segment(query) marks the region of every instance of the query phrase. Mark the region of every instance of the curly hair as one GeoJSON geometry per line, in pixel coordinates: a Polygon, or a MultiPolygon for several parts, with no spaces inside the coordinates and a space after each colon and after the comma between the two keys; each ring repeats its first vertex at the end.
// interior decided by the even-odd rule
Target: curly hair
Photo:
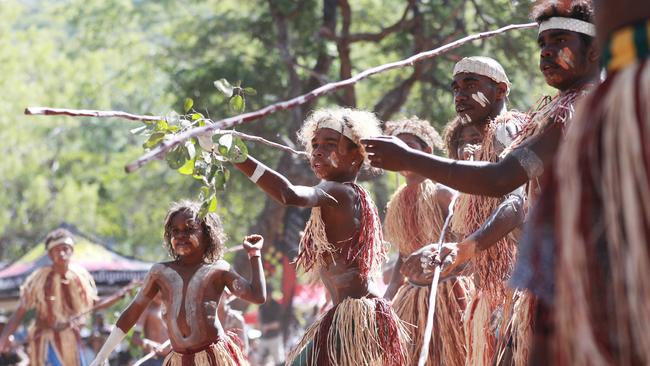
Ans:
{"type": "Polygon", "coordinates": [[[46,248],[50,242],[56,241],[60,239],[67,238],[71,238],[73,239],[74,237],[71,232],[64,228],[58,228],[48,233],[45,238],[44,244],[46,248]]]}
{"type": "Polygon", "coordinates": [[[172,232],[171,223],[176,214],[184,214],[190,217],[196,222],[200,223],[201,228],[208,238],[209,242],[203,257],[204,261],[210,263],[222,258],[224,251],[224,247],[227,237],[225,233],[219,216],[215,213],[209,212],[202,220],[198,215],[200,208],[200,204],[196,202],[187,200],[173,203],[166,216],[164,222],[164,246],[167,250],[170,256],[176,260],[180,257],[175,253],[171,244],[172,232]]]}
{"type": "MultiPolygon", "coordinates": [[[[560,17],[571,18],[591,23],[594,21],[594,8],[592,0],[541,0],[534,5],[531,11],[530,18],[539,24],[553,17],[560,17]]],[[[579,35],[586,45],[590,45],[593,40],[593,37],[580,33],[579,35]]]]}
{"type": "Polygon", "coordinates": [[[443,137],[444,143],[448,157],[455,160],[459,160],[458,154],[457,154],[460,135],[462,129],[466,124],[462,123],[462,118],[455,118],[447,124],[444,129],[443,133],[443,137]]]}
{"type": "Polygon", "coordinates": [[[443,151],[444,147],[443,141],[439,134],[428,121],[419,118],[415,116],[394,121],[385,122],[384,133],[388,135],[396,136],[403,133],[407,133],[417,137],[423,147],[429,147],[433,149],[437,148],[443,151]]]}
{"type": "Polygon", "coordinates": [[[380,123],[375,114],[371,112],[341,107],[332,107],[330,108],[324,108],[313,111],[306,119],[297,134],[298,139],[304,147],[308,154],[312,153],[311,141],[313,138],[320,123],[330,120],[340,122],[342,126],[349,128],[352,132],[353,137],[352,142],[358,146],[364,158],[364,166],[369,164],[365,150],[362,144],[360,144],[360,140],[366,138],[381,135],[380,123]]]}

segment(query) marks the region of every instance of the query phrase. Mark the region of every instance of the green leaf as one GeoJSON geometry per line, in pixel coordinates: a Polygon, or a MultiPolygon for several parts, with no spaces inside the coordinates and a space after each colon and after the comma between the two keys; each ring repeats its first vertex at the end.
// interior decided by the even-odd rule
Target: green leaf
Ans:
{"type": "Polygon", "coordinates": [[[184,102],[184,112],[187,113],[190,111],[193,105],[193,100],[190,98],[186,98],[184,102]]]}
{"type": "Polygon", "coordinates": [[[167,122],[163,120],[160,120],[156,122],[155,130],[158,132],[166,132],[169,130],[169,126],[167,122]]]}
{"type": "Polygon", "coordinates": [[[242,112],[245,108],[245,103],[244,98],[240,95],[234,95],[234,96],[230,98],[229,105],[231,109],[235,112],[242,112]]]}
{"type": "Polygon", "coordinates": [[[153,134],[149,137],[149,138],[143,145],[143,147],[147,149],[152,148],[160,143],[164,138],[166,134],[163,132],[157,132],[153,134]]]}
{"type": "Polygon", "coordinates": [[[233,87],[227,80],[222,78],[216,81],[214,81],[214,86],[227,97],[231,97],[233,94],[233,87]]]}
{"type": "Polygon", "coordinates": [[[204,116],[200,113],[194,113],[192,114],[191,115],[191,119],[192,121],[196,121],[196,120],[204,118],[204,116]]]}
{"type": "Polygon", "coordinates": [[[220,191],[224,190],[226,185],[227,179],[226,175],[222,169],[218,169],[214,177],[214,185],[215,189],[220,191]]]}
{"type": "Polygon", "coordinates": [[[231,148],[232,148],[232,144],[233,140],[232,135],[228,134],[224,134],[218,138],[218,151],[220,155],[227,158],[228,155],[231,148]]]}
{"type": "Polygon", "coordinates": [[[182,145],[175,148],[168,153],[166,157],[166,160],[170,168],[174,169],[178,169],[182,167],[188,159],[187,160],[188,153],[184,145],[182,145]]]}
{"type": "Polygon", "coordinates": [[[255,89],[251,87],[245,87],[247,88],[243,88],[244,93],[248,95],[256,95],[257,93],[256,89],[255,89]]]}
{"type": "Polygon", "coordinates": [[[190,159],[186,161],[184,165],[177,169],[177,170],[180,174],[187,175],[193,175],[195,167],[195,163],[196,163],[195,159],[190,159]]]}
{"type": "Polygon", "coordinates": [[[168,132],[173,133],[175,133],[179,131],[180,129],[180,127],[175,125],[171,125],[170,127],[169,125],[168,132]]]}
{"type": "Polygon", "coordinates": [[[213,195],[211,200],[210,201],[208,211],[211,212],[215,212],[217,209],[218,203],[216,195],[213,195]]]}
{"type": "Polygon", "coordinates": [[[247,147],[241,138],[235,136],[233,146],[229,151],[227,156],[228,160],[232,163],[242,163],[246,160],[248,156],[248,152],[247,147]]]}
{"type": "Polygon", "coordinates": [[[200,192],[199,196],[201,200],[202,200],[207,197],[208,197],[209,193],[209,188],[210,187],[204,186],[200,188],[200,192]]]}

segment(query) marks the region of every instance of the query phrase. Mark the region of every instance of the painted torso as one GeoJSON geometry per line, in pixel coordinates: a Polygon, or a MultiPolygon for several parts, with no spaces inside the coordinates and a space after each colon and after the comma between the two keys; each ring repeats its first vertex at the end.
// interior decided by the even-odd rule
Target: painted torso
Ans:
{"type": "Polygon", "coordinates": [[[194,271],[183,268],[172,262],[155,264],[150,271],[150,276],[153,283],[159,287],[164,305],[162,315],[166,325],[173,349],[178,352],[192,351],[214,342],[225,334],[217,316],[217,310],[224,286],[215,285],[223,282],[218,278],[229,269],[228,264],[222,261],[211,264],[202,264],[194,271]]]}

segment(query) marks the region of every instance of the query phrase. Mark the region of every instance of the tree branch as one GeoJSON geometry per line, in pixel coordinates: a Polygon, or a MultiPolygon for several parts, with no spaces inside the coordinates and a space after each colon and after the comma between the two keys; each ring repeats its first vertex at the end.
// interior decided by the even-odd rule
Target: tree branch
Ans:
{"type": "MultiPolygon", "coordinates": [[[[125,168],[128,173],[136,170],[169,151],[187,139],[215,131],[229,128],[264,117],[275,112],[296,107],[316,98],[352,84],[376,74],[398,68],[412,66],[417,62],[437,56],[470,42],[495,36],[511,30],[532,28],[537,27],[537,22],[521,24],[513,24],[494,30],[470,35],[435,49],[414,55],[406,59],[378,66],[364,71],[348,79],[324,85],[304,94],[285,101],[272,104],[258,110],[223,119],[206,126],[191,129],[177,135],[172,139],[165,141],[155,148],[142,155],[139,159],[129,164],[125,168]]],[[[26,112],[32,109],[28,108],[26,112]]]]}
{"type": "MultiPolygon", "coordinates": [[[[75,117],[83,117],[85,116],[107,118],[121,118],[144,121],[154,121],[165,120],[165,117],[160,116],[140,115],[136,115],[120,111],[83,110],[67,109],[58,109],[34,107],[25,108],[25,114],[30,115],[65,115],[75,117]]],[[[245,140],[261,143],[280,150],[297,155],[303,158],[309,158],[308,154],[303,151],[299,151],[292,148],[263,138],[259,136],[249,135],[238,131],[230,130],[216,130],[209,132],[212,134],[230,134],[245,140]]]]}
{"type": "Polygon", "coordinates": [[[114,117],[142,121],[157,121],[165,118],[158,116],[142,115],[138,115],[120,111],[83,110],[58,108],[38,107],[27,107],[24,112],[25,115],[64,115],[76,117],[81,117],[85,116],[90,117],[98,117],[102,118],[109,117],[114,117]]]}

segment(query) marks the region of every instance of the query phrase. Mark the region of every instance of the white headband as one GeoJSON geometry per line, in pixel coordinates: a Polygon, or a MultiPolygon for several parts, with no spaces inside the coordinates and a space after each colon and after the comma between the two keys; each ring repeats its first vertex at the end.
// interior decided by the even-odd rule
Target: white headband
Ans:
{"type": "Polygon", "coordinates": [[[498,83],[506,83],[509,92],[511,84],[508,79],[504,69],[500,63],[492,58],[480,56],[475,56],[471,57],[465,57],[456,63],[453,70],[453,77],[460,73],[471,73],[487,77],[498,83]]]}
{"type": "Polygon", "coordinates": [[[63,244],[68,244],[66,245],[74,246],[74,242],[72,238],[70,237],[65,237],[49,242],[47,246],[47,250],[49,250],[55,247],[56,246],[63,244]]]}
{"type": "Polygon", "coordinates": [[[555,29],[566,30],[579,33],[585,34],[595,38],[596,32],[594,24],[584,21],[572,18],[562,17],[553,17],[549,19],[540,23],[538,35],[545,31],[551,29],[555,29]]]}
{"type": "Polygon", "coordinates": [[[331,129],[342,134],[347,137],[354,142],[357,143],[359,142],[356,140],[352,131],[344,122],[340,121],[330,118],[320,120],[317,124],[316,129],[326,128],[331,129]]]}

